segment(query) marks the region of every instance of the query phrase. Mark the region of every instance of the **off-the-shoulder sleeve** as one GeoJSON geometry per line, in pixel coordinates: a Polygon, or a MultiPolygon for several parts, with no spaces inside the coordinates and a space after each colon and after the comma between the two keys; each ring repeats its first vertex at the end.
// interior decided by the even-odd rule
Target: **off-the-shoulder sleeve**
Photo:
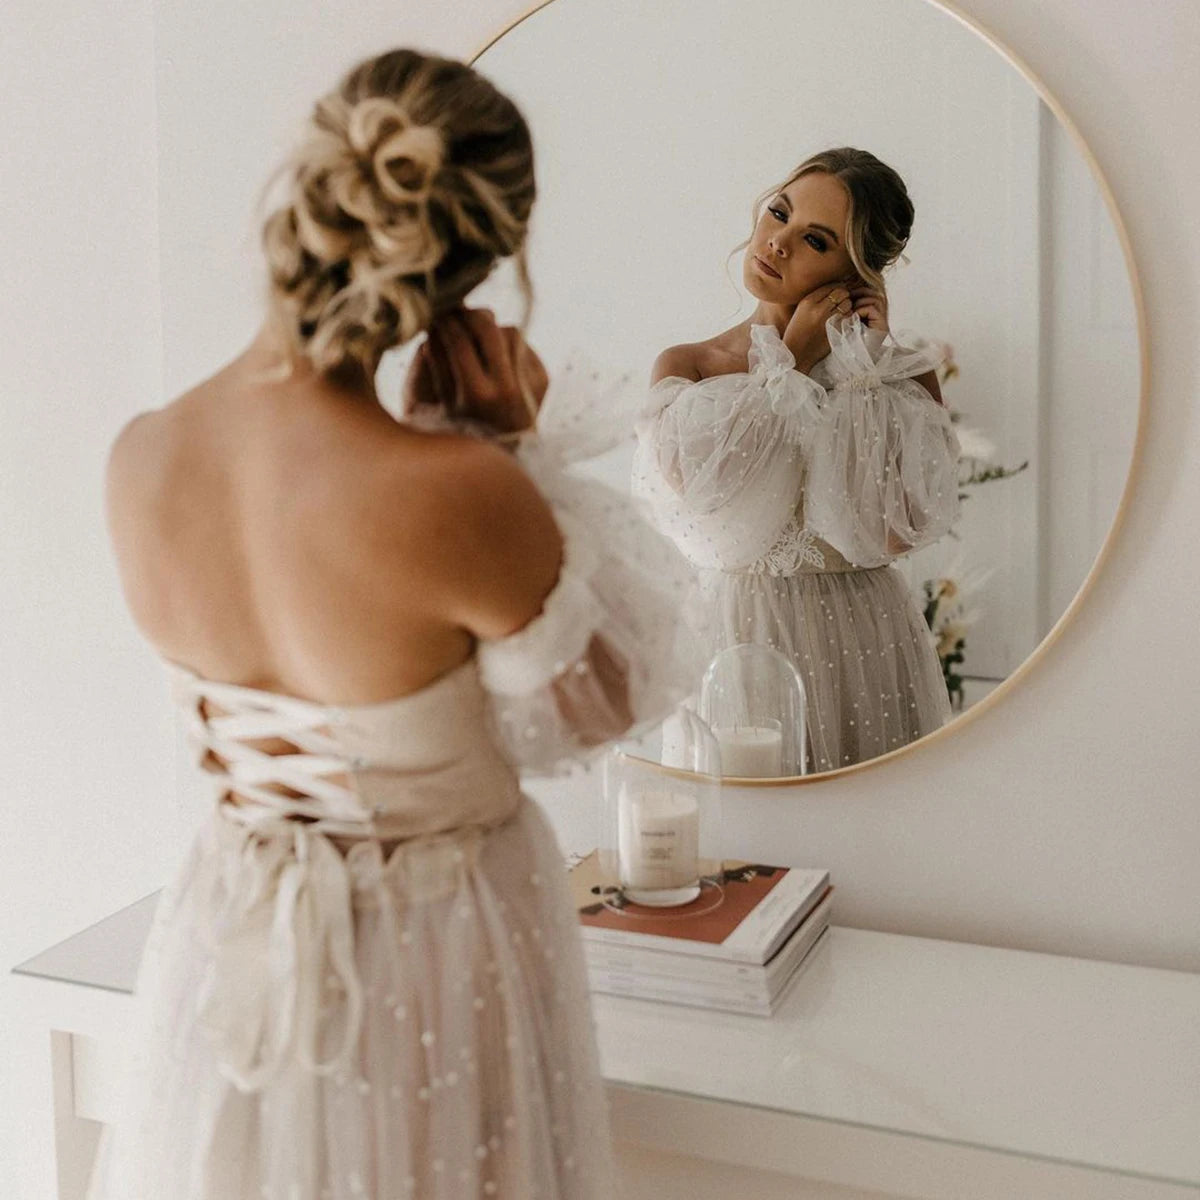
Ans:
{"type": "Polygon", "coordinates": [[[636,428],[638,443],[633,469],[633,491],[648,503],[655,524],[699,567],[735,570],[751,565],[769,550],[796,510],[801,485],[804,431],[816,418],[824,391],[807,376],[794,370],[794,358],[772,328],[753,326],[749,372],[715,377],[696,382],[671,377],[656,384],[636,428]]]}
{"type": "Polygon", "coordinates": [[[928,350],[906,350],[889,336],[880,340],[855,317],[843,322],[831,319],[826,326],[832,352],[815,373],[826,383],[827,394],[819,420],[809,426],[806,439],[807,479],[805,494],[805,525],[855,564],[866,567],[882,565],[898,555],[933,542],[948,532],[958,513],[958,442],[948,413],[913,377],[936,368],[940,359],[928,350]]]}
{"type": "Polygon", "coordinates": [[[568,465],[593,459],[631,440],[645,398],[631,373],[598,363],[579,348],[566,355],[552,377],[538,413],[537,434],[542,446],[549,448],[560,463],[568,465]]]}
{"type": "Polygon", "coordinates": [[[477,649],[481,678],[491,698],[496,727],[512,761],[531,771],[556,772],[593,755],[614,738],[637,735],[661,721],[695,686],[704,666],[692,572],[678,551],[648,524],[630,497],[571,471],[551,441],[528,437],[518,447],[518,458],[550,505],[565,545],[558,582],[547,598],[542,611],[530,624],[508,637],[483,641],[477,649]]]}

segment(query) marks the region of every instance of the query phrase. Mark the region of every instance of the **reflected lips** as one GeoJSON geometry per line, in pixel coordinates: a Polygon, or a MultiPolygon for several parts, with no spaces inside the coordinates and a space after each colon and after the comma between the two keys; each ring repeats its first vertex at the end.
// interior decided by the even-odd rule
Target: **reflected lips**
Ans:
{"type": "Polygon", "coordinates": [[[781,279],[783,277],[757,256],[754,256],[754,261],[765,274],[777,279],[781,279]]]}

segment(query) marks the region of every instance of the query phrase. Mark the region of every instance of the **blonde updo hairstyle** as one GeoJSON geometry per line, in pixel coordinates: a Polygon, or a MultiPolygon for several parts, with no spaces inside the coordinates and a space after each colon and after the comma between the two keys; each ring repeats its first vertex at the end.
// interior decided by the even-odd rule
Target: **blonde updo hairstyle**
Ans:
{"type": "Polygon", "coordinates": [[[514,256],[527,311],[532,299],[524,248],[535,192],[532,144],[527,124],[515,105],[468,65],[402,48],[367,60],[349,72],[337,89],[316,102],[304,139],[282,170],[287,182],[284,200],[264,221],[262,240],[269,271],[269,312],[289,351],[289,363],[302,354],[323,374],[371,376],[384,352],[425,330],[436,316],[459,305],[503,257],[514,256]]]}
{"type": "Polygon", "coordinates": [[[839,180],[846,189],[850,202],[846,244],[851,260],[863,281],[873,288],[884,289],[883,272],[901,256],[909,239],[914,217],[914,208],[903,180],[896,171],[869,152],[849,147],[841,147],[823,151],[811,156],[794,169],[783,183],[764,192],[755,202],[754,221],[756,226],[763,206],[769,199],[805,175],[820,171],[839,180]]]}

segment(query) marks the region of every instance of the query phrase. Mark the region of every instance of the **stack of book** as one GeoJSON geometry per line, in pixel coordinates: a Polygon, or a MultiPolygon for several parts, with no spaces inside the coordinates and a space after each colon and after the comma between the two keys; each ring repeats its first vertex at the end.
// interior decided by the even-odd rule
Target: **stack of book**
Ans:
{"type": "Polygon", "coordinates": [[[571,867],[570,878],[581,927],[592,991],[769,1017],[776,1010],[786,989],[828,929],[832,889],[828,871],[728,862],[722,892],[708,885],[692,903],[674,908],[651,908],[627,902],[602,874],[595,851],[571,867]]]}

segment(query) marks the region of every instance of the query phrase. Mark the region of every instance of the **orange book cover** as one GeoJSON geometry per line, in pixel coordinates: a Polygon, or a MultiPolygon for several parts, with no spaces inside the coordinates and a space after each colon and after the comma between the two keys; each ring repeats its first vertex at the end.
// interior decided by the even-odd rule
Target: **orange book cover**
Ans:
{"type": "Polygon", "coordinates": [[[723,900],[714,906],[712,894],[706,889],[690,904],[665,909],[634,904],[621,898],[617,889],[601,871],[598,853],[594,851],[569,871],[572,891],[581,924],[585,927],[632,936],[632,940],[641,941],[643,937],[677,939],[714,946],[724,944],[750,915],[761,908],[772,892],[789,874],[790,868],[743,862],[726,862],[723,900]]]}

